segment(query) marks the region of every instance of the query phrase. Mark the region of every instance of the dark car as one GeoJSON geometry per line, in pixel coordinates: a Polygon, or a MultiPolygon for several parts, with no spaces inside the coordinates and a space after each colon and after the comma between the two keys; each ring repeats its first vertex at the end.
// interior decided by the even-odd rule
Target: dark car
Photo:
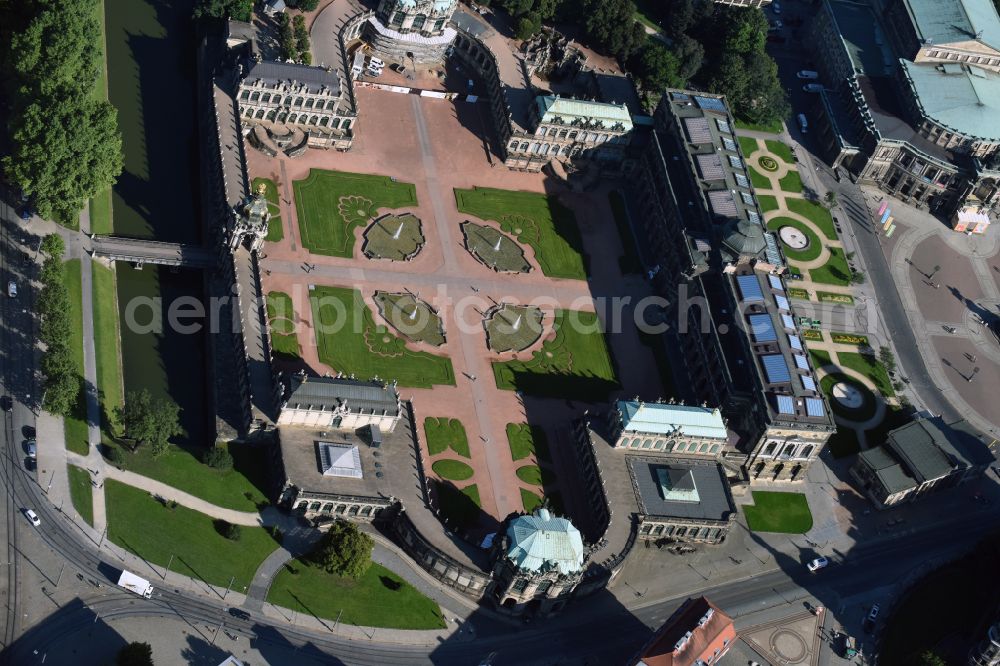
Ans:
{"type": "Polygon", "coordinates": [[[10,396],[5,395],[0,398],[0,407],[4,411],[8,412],[12,411],[13,402],[10,396]]]}
{"type": "Polygon", "coordinates": [[[873,604],[863,623],[863,627],[866,632],[870,633],[874,630],[880,610],[879,604],[873,604]]]}
{"type": "Polygon", "coordinates": [[[245,620],[250,620],[251,616],[248,612],[239,608],[232,607],[228,609],[228,613],[232,616],[238,619],[245,620]]]}

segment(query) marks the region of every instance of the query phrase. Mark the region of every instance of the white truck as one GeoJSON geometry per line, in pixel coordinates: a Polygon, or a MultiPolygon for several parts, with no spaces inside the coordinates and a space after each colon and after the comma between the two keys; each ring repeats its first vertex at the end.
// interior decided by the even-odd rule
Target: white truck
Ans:
{"type": "Polygon", "coordinates": [[[118,583],[120,587],[145,598],[149,599],[154,589],[149,581],[127,571],[122,570],[118,583]]]}

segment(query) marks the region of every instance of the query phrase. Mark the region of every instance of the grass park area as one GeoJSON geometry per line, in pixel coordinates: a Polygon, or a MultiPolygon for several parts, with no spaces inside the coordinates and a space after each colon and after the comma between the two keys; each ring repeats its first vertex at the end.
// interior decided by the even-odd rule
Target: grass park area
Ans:
{"type": "Polygon", "coordinates": [[[441,519],[449,526],[455,529],[462,529],[470,527],[478,521],[481,514],[481,500],[477,484],[471,484],[460,489],[450,482],[441,482],[432,480],[441,519]]]}
{"type": "Polygon", "coordinates": [[[799,249],[792,248],[782,240],[782,249],[787,258],[794,261],[808,262],[817,259],[821,254],[823,246],[818,236],[806,225],[794,219],[785,217],[775,217],[767,222],[767,229],[777,232],[783,227],[791,227],[799,231],[807,238],[808,242],[805,248],[799,249]]]}
{"type": "Polygon", "coordinates": [[[254,178],[252,182],[252,190],[256,192],[260,184],[266,185],[265,197],[268,202],[268,207],[271,217],[268,222],[268,230],[265,240],[268,242],[280,242],[283,238],[283,228],[280,213],[279,195],[277,185],[273,180],[266,178],[254,178]]]}
{"type": "Polygon", "coordinates": [[[870,355],[853,352],[839,352],[838,357],[842,366],[857,371],[871,380],[882,394],[887,397],[896,396],[891,381],[885,368],[877,358],[870,355]]]}
{"type": "Polygon", "coordinates": [[[860,450],[860,444],[854,430],[846,427],[838,427],[837,431],[828,440],[827,447],[835,459],[839,459],[851,455],[858,453],[860,450]]]}
{"type": "Polygon", "coordinates": [[[750,530],[760,532],[771,532],[797,534],[805,533],[812,528],[813,521],[805,495],[799,493],[760,491],[752,491],[754,504],[744,506],[744,511],[750,530]]]}
{"type": "Polygon", "coordinates": [[[425,352],[414,351],[407,348],[404,340],[388,331],[387,327],[375,325],[372,313],[365,304],[359,291],[353,289],[316,286],[311,298],[319,357],[322,362],[345,374],[352,374],[361,379],[368,379],[377,376],[388,381],[395,379],[403,386],[428,388],[434,385],[455,385],[454,369],[449,358],[425,352]]]}
{"type": "Polygon", "coordinates": [[[809,349],[809,355],[813,363],[814,368],[819,369],[817,368],[823,367],[832,363],[832,361],[830,353],[824,350],[815,350],[809,349]]]}
{"type": "Polygon", "coordinates": [[[242,511],[257,511],[258,505],[266,502],[265,490],[268,486],[268,466],[266,449],[248,444],[231,442],[227,446],[234,460],[233,470],[221,471],[210,467],[199,460],[202,449],[185,448],[178,446],[170,446],[165,454],[154,460],[148,447],[141,447],[134,453],[125,452],[126,469],[162,482],[221,507],[242,511]]]}
{"type": "Polygon", "coordinates": [[[282,292],[275,291],[266,294],[266,308],[267,316],[270,327],[270,338],[272,349],[276,356],[288,359],[295,359],[300,358],[301,352],[297,337],[293,304],[290,296],[282,292]]]}
{"type": "Polygon", "coordinates": [[[71,501],[76,511],[89,525],[93,526],[93,507],[92,486],[90,473],[86,470],[77,466],[67,464],[71,501]]]}
{"type": "Polygon", "coordinates": [[[764,195],[758,195],[757,197],[758,203],[762,212],[765,213],[779,209],[776,196],[764,195]]]}
{"type": "Polygon", "coordinates": [[[466,431],[462,423],[456,419],[428,417],[424,419],[424,429],[428,450],[431,456],[443,453],[448,449],[465,458],[470,458],[470,451],[466,431]]]}
{"type": "Polygon", "coordinates": [[[840,247],[830,246],[828,249],[830,253],[830,257],[825,264],[817,268],[809,269],[809,275],[813,282],[832,285],[847,286],[851,284],[851,273],[844,250],[840,247]]]}
{"type": "Polygon", "coordinates": [[[765,140],[765,145],[768,151],[783,160],[788,165],[793,166],[796,164],[796,160],[790,147],[782,141],[776,140],[765,140]]]}
{"type": "Polygon", "coordinates": [[[796,198],[786,198],[786,205],[789,210],[805,217],[814,223],[827,238],[831,240],[837,240],[838,238],[833,222],[833,218],[827,209],[821,205],[812,201],[806,199],[796,198]]]}
{"type": "Polygon", "coordinates": [[[545,486],[551,485],[555,480],[555,475],[547,468],[532,464],[520,466],[516,470],[516,475],[520,480],[532,485],[545,486]]]}
{"type": "Polygon", "coordinates": [[[396,629],[437,629],[445,627],[445,621],[437,604],[387,569],[373,562],[365,573],[357,579],[332,574],[304,559],[296,559],[285,565],[275,578],[268,592],[267,602],[332,622],[355,625],[396,629]]]}
{"type": "Polygon", "coordinates": [[[619,259],[619,268],[622,274],[643,274],[643,269],[634,235],[630,227],[625,202],[620,192],[616,190],[608,193],[609,203],[623,248],[624,253],[619,259]]]}
{"type": "Polygon", "coordinates": [[[537,508],[543,505],[544,499],[536,493],[522,488],[520,492],[523,507],[525,512],[530,514],[537,508]]]}
{"type": "Polygon", "coordinates": [[[446,341],[443,326],[440,316],[429,304],[408,293],[394,293],[378,291],[373,295],[380,314],[395,330],[412,341],[425,343],[432,346],[442,346],[446,341]]]}
{"type": "Polygon", "coordinates": [[[540,462],[546,462],[550,460],[550,455],[547,437],[545,431],[541,427],[522,423],[518,424],[510,423],[506,426],[507,438],[513,461],[523,460],[533,456],[540,462]]]}
{"type": "Polygon", "coordinates": [[[774,120],[765,124],[760,124],[752,123],[736,120],[735,123],[737,128],[752,131],[756,131],[774,134],[780,134],[783,128],[781,120],[774,120]]]}
{"type": "Polygon", "coordinates": [[[758,144],[756,139],[752,137],[742,136],[737,137],[741,149],[745,157],[748,157],[759,149],[758,144]]]}
{"type": "Polygon", "coordinates": [[[802,300],[809,300],[809,293],[806,289],[790,287],[786,290],[789,297],[802,300]]]}
{"type": "Polygon", "coordinates": [[[92,262],[94,335],[96,371],[99,396],[102,414],[102,424],[105,440],[119,431],[114,414],[123,403],[123,392],[118,312],[115,269],[104,266],[97,262],[92,262]]]}
{"type": "Polygon", "coordinates": [[[511,351],[520,352],[534,345],[543,334],[543,312],[535,306],[521,306],[506,304],[493,309],[485,323],[488,345],[491,351],[501,353],[511,351]]]}
{"type": "Polygon", "coordinates": [[[800,175],[797,170],[793,169],[785,176],[779,180],[779,186],[782,191],[792,193],[801,193],[803,190],[803,184],[800,175]]]}
{"type": "Polygon", "coordinates": [[[824,376],[820,382],[820,390],[829,397],[830,406],[833,412],[851,421],[860,422],[866,421],[875,415],[877,407],[876,396],[866,387],[855,379],[841,373],[832,373],[824,376]],[[833,396],[833,387],[841,382],[855,388],[861,397],[861,405],[856,408],[847,407],[833,396]]]}
{"type": "Polygon", "coordinates": [[[71,414],[64,419],[64,431],[67,450],[86,456],[90,447],[85,396],[83,389],[84,366],[83,355],[83,327],[81,269],[80,259],[72,259],[64,263],[65,283],[68,289],[71,328],[70,332],[69,347],[72,356],[74,371],[80,381],[80,390],[71,414]]]}
{"type": "Polygon", "coordinates": [[[455,189],[458,211],[483,219],[496,221],[504,232],[511,234],[521,242],[533,247],[535,258],[545,276],[557,278],[586,279],[586,268],[583,256],[581,236],[572,211],[561,204],[553,197],[531,192],[503,190],[477,187],[470,190],[455,189]]]}
{"type": "Polygon", "coordinates": [[[313,169],[306,179],[292,182],[302,245],[312,253],[349,258],[353,256],[356,227],[365,226],[375,217],[380,209],[393,209],[417,206],[417,199],[414,185],[395,181],[390,177],[313,169]]]}
{"type": "Polygon", "coordinates": [[[748,165],[747,169],[750,175],[751,182],[754,188],[758,190],[764,189],[768,190],[772,189],[771,181],[768,177],[761,173],[754,167],[748,165]]]}
{"type": "Polygon", "coordinates": [[[618,385],[612,359],[602,329],[602,325],[596,314],[582,311],[556,310],[554,321],[555,337],[547,341],[526,361],[517,360],[492,363],[497,388],[508,390],[518,390],[530,395],[594,401],[603,401],[618,385]]]}
{"type": "Polygon", "coordinates": [[[470,479],[474,475],[474,470],[466,463],[459,461],[445,458],[435,461],[432,465],[432,471],[443,479],[454,481],[462,481],[470,479]]]}
{"type": "Polygon", "coordinates": [[[240,590],[251,583],[257,566],[279,546],[263,528],[242,526],[240,540],[230,540],[221,535],[211,517],[179,505],[172,508],[155,499],[146,491],[109,479],[105,483],[108,526],[107,536],[113,542],[152,564],[165,567],[169,562],[171,570],[220,587],[228,586],[233,575],[232,589],[240,590]]]}

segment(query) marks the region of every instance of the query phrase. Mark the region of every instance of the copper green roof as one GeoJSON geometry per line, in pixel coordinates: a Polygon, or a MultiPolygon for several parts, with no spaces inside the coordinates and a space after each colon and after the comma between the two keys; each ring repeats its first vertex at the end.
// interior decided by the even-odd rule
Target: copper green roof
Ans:
{"type": "Polygon", "coordinates": [[[507,530],[508,542],[507,557],[522,570],[531,571],[545,571],[556,569],[562,574],[579,572],[583,568],[584,549],[581,535],[568,519],[552,516],[547,509],[537,509],[533,515],[520,516],[512,520],[507,530]]]}
{"type": "Polygon", "coordinates": [[[904,0],[917,33],[917,37],[929,45],[962,42],[977,40],[1000,50],[1000,18],[991,0],[904,0]]]}
{"type": "Polygon", "coordinates": [[[916,64],[905,60],[901,60],[914,92],[925,115],[942,125],[968,136],[996,140],[1000,135],[997,119],[1000,115],[1000,75],[978,67],[954,63],[936,64],[932,63],[916,64]]]}

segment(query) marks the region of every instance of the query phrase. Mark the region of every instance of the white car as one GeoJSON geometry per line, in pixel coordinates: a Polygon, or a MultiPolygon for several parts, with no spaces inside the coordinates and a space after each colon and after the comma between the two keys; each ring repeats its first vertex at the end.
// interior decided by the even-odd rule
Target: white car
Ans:
{"type": "Polygon", "coordinates": [[[822,92],[824,88],[822,84],[813,83],[809,83],[804,85],[802,89],[808,93],[817,93],[822,92]]]}
{"type": "Polygon", "coordinates": [[[11,298],[15,298],[17,295],[17,286],[15,281],[12,280],[8,282],[7,289],[8,296],[11,298]]]}
{"type": "Polygon", "coordinates": [[[34,511],[30,509],[24,509],[24,513],[28,520],[30,521],[32,525],[36,527],[40,526],[40,519],[34,511]]]}
{"type": "Polygon", "coordinates": [[[781,7],[780,3],[776,2],[772,2],[771,7],[772,11],[776,14],[781,14],[781,7]]]}
{"type": "Polygon", "coordinates": [[[29,458],[33,459],[37,459],[37,447],[36,440],[32,439],[27,441],[27,454],[29,458]]]}
{"type": "Polygon", "coordinates": [[[829,565],[829,560],[824,557],[818,557],[807,564],[807,567],[810,572],[814,572],[820,569],[824,568],[829,565]]]}

